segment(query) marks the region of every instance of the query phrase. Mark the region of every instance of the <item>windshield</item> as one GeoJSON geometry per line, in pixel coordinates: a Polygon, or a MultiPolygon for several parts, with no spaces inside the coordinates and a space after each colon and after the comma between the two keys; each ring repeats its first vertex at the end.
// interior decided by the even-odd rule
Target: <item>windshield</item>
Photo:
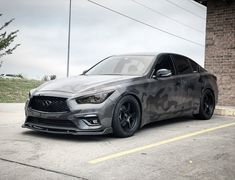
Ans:
{"type": "Polygon", "coordinates": [[[93,67],[87,72],[84,74],[89,75],[123,75],[140,76],[144,75],[152,63],[154,59],[154,56],[112,56],[102,61],[93,67]]]}

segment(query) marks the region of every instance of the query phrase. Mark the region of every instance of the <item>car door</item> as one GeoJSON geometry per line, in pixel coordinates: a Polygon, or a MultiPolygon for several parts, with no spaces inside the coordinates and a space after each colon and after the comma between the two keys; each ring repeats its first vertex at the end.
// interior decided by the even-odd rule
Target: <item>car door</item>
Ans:
{"type": "Polygon", "coordinates": [[[178,55],[171,55],[173,56],[173,60],[176,70],[177,76],[180,76],[181,78],[182,98],[181,97],[182,107],[181,106],[183,112],[184,111],[191,113],[192,111],[192,109],[194,109],[198,106],[200,102],[198,97],[199,97],[201,87],[200,78],[200,74],[196,71],[195,66],[193,70],[191,63],[190,65],[190,60],[186,57],[178,55]]]}
{"type": "Polygon", "coordinates": [[[172,117],[172,115],[174,115],[182,109],[181,104],[179,102],[181,95],[181,78],[178,76],[176,76],[176,72],[171,58],[170,55],[161,55],[161,56],[157,58],[151,78],[149,82],[150,84],[149,92],[149,96],[147,101],[148,109],[147,107],[150,117],[150,119],[154,120],[158,120],[172,117]],[[160,69],[166,69],[171,70],[172,75],[168,77],[156,78],[156,72],[160,69]]]}

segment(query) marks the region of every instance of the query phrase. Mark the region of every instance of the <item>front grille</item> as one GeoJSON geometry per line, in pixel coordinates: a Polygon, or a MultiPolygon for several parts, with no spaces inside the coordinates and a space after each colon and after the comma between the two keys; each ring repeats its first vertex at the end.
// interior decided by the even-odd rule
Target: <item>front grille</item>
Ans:
{"type": "Polygon", "coordinates": [[[68,120],[52,119],[46,119],[34,117],[28,117],[26,123],[32,123],[38,125],[54,126],[59,127],[73,128],[77,128],[77,127],[72,121],[68,120]]]}
{"type": "Polygon", "coordinates": [[[55,97],[45,96],[35,96],[30,100],[29,107],[31,108],[39,111],[48,112],[68,112],[69,110],[69,109],[66,102],[66,98],[55,97]]]}

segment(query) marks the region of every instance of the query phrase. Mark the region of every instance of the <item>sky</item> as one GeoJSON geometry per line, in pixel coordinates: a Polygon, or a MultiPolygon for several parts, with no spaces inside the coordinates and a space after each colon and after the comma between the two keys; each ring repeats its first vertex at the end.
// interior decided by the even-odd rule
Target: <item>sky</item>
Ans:
{"type": "MultiPolygon", "coordinates": [[[[206,7],[203,6],[191,0],[94,0],[95,2],[142,22],[142,24],[133,20],[127,18],[96,5],[86,0],[72,0],[71,38],[70,61],[70,76],[77,75],[81,73],[99,61],[111,55],[141,52],[170,52],[182,54],[191,58],[203,66],[204,62],[205,42],[206,14],[206,7]]],[[[4,73],[21,74],[28,78],[40,79],[45,75],[50,75],[54,74],[58,77],[65,77],[67,65],[68,27],[69,0],[49,0],[45,1],[31,0],[0,0],[0,13],[4,15],[0,17],[0,25],[14,17],[15,21],[8,26],[5,31],[9,32],[18,29],[19,33],[14,43],[22,44],[16,49],[12,55],[5,56],[0,59],[3,63],[0,69],[0,74],[4,73]]]]}

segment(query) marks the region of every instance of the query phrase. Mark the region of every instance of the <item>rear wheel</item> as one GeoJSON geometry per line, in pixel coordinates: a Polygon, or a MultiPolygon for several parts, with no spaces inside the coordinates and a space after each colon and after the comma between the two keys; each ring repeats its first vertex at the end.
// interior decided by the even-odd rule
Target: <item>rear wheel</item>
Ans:
{"type": "Polygon", "coordinates": [[[198,119],[207,120],[211,118],[214,112],[215,104],[215,100],[213,92],[209,89],[206,89],[203,93],[200,101],[200,105],[199,114],[193,115],[198,119]]]}
{"type": "Polygon", "coordinates": [[[120,99],[115,108],[112,125],[113,127],[113,132],[115,136],[120,137],[128,137],[133,135],[137,130],[140,124],[140,115],[141,117],[140,109],[139,105],[137,101],[133,96],[127,95],[120,99]]]}

